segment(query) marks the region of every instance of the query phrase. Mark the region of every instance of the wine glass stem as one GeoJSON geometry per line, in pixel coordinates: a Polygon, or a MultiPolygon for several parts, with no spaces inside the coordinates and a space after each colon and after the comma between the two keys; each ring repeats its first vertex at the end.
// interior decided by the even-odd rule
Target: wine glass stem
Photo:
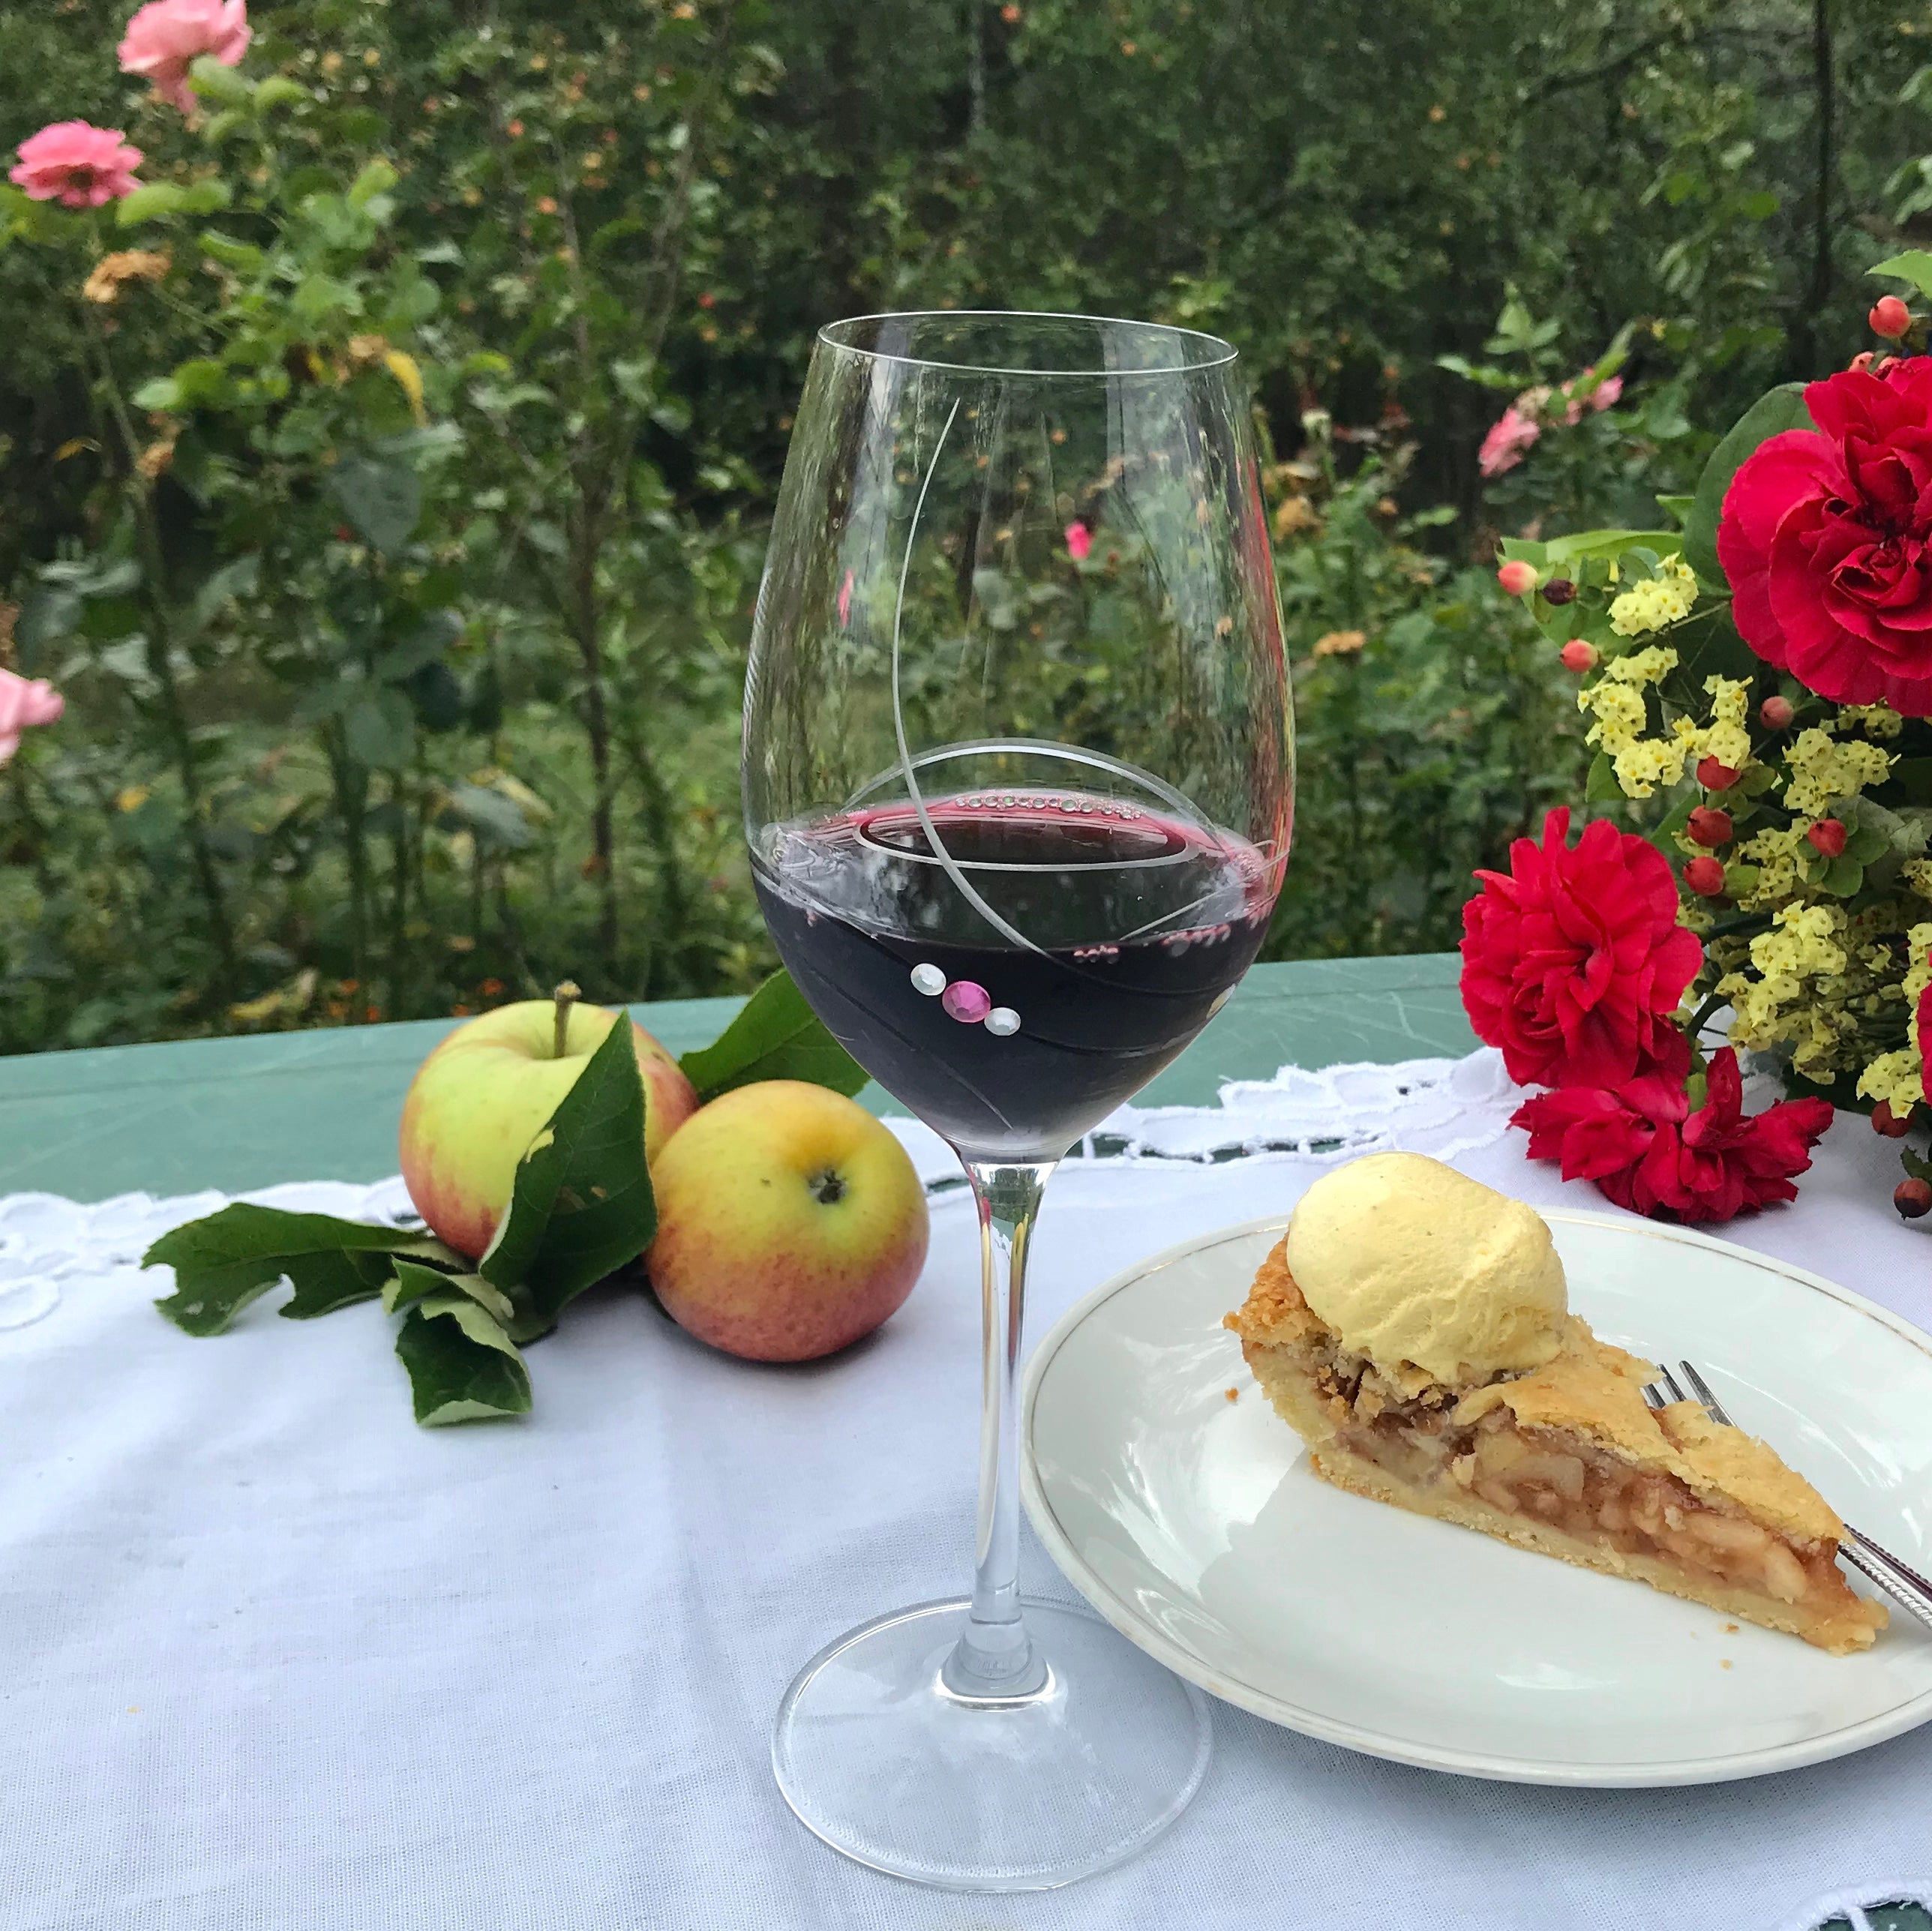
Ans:
{"type": "Polygon", "coordinates": [[[1018,1475],[1019,1380],[1025,1275],[1032,1232],[1053,1161],[1016,1165],[965,1160],[980,1223],[982,1267],[982,1402],[975,1579],[968,1623],[942,1671],[946,1688],[962,1697],[1004,1699],[1031,1695],[1046,1683],[1046,1661],[1034,1651],[1022,1619],[1017,1583],[1020,1509],[1018,1475]]]}

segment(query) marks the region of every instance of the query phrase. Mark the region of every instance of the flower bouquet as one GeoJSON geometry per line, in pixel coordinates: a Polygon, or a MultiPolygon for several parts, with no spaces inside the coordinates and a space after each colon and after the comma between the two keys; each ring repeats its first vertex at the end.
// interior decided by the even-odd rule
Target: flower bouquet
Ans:
{"type": "MultiPolygon", "coordinates": [[[[1484,872],[1464,913],[1462,996],[1473,1024],[1520,1083],[1544,1089],[1518,1111],[1534,1158],[1556,1159],[1621,1204],[1659,1219],[1710,1222],[1790,1197],[1835,1107],[1867,1111],[1878,1132],[1902,1141],[1932,1117],[1924,1031],[1932,1005],[1932,355],[1906,300],[1887,294],[1869,318],[1886,345],[1823,380],[1772,389],[1718,444],[1691,496],[1659,499],[1674,529],[1593,530],[1547,541],[1504,541],[1499,575],[1576,674],[1594,756],[1585,800],[1642,823],[1642,835],[1599,817],[1571,844],[1568,810],[1550,812],[1540,841],[1518,840],[1507,873],[1484,872]],[[1744,1114],[1738,1048],[1782,1083],[1786,1097],[1756,1114],[1744,1114]]],[[[1932,1162],[1908,1141],[1894,1204],[1909,1219],[1932,1210],[1932,1162]]],[[[1932,253],[1913,251],[1874,270],[1932,295],[1932,253]]]]}

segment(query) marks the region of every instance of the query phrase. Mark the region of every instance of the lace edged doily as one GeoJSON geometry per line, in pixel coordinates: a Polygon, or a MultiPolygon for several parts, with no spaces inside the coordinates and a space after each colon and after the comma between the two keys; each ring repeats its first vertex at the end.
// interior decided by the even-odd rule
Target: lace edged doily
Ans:
{"type": "MultiPolygon", "coordinates": [[[[1504,1075],[1499,1053],[1485,1048],[1460,1060],[1421,1059],[1391,1065],[1352,1064],[1312,1070],[1286,1066],[1268,1080],[1227,1082],[1212,1107],[1122,1108],[1082,1142],[1078,1156],[1105,1165],[1165,1161],[1213,1164],[1238,1158],[1336,1161],[1365,1153],[1402,1149],[1449,1159],[1498,1140],[1524,1094],[1504,1075]]],[[[135,1192],[88,1204],[42,1192],[0,1196],[0,1328],[26,1326],[58,1306],[64,1280],[140,1268],[142,1254],[164,1231],[240,1199],[285,1209],[400,1225],[415,1217],[398,1176],[368,1185],[329,1181],[290,1183],[232,1197],[214,1190],[164,1198],[135,1192]]],[[[964,1185],[956,1156],[935,1132],[910,1118],[888,1118],[929,1191],[944,1197],[964,1185]]]]}

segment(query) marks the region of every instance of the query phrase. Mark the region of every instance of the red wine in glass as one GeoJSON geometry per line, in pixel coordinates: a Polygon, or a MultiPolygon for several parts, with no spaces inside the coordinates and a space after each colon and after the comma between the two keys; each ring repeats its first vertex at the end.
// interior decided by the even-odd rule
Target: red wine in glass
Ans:
{"type": "Polygon", "coordinates": [[[1076,791],[982,790],[914,804],[901,801],[775,829],[755,856],[754,877],[765,916],[784,961],[827,1028],[887,1090],[948,1139],[982,1157],[1055,1157],[1168,1063],[1192,1039],[1252,962],[1266,932],[1276,881],[1254,847],[1230,834],[1122,799],[1076,791]]]}

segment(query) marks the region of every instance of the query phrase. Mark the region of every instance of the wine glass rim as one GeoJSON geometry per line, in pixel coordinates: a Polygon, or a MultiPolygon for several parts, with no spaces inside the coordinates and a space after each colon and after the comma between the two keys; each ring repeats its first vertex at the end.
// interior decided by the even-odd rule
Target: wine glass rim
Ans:
{"type": "Polygon", "coordinates": [[[839,319],[820,326],[816,339],[830,349],[877,362],[950,370],[964,374],[1019,376],[1037,379],[1154,377],[1196,374],[1225,367],[1238,359],[1239,350],[1222,337],[1177,325],[1069,311],[939,309],[880,311],[839,319]],[[867,323],[927,320],[1072,322],[1180,338],[1208,346],[1215,352],[1198,361],[1181,361],[1154,367],[1126,369],[1094,367],[1058,369],[998,365],[898,353],[870,347],[843,338],[839,331],[857,329],[867,323]]]}

